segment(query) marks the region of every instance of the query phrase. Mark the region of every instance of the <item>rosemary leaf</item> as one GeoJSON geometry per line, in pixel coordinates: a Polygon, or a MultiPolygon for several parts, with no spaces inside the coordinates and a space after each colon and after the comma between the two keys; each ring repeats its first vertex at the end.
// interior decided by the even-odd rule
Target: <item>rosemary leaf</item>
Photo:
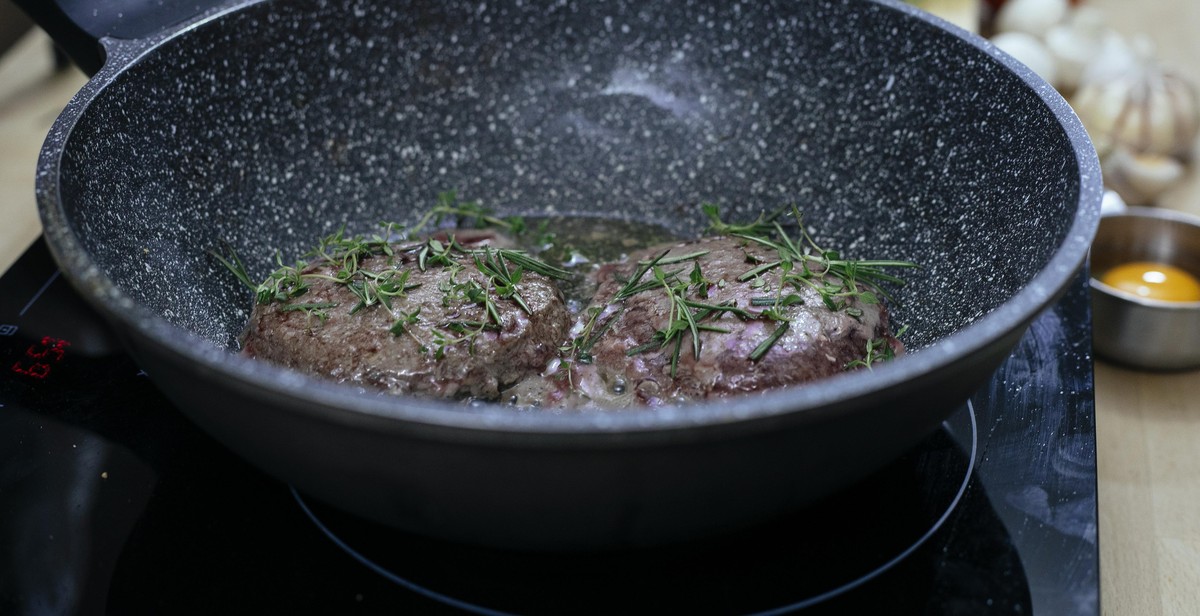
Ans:
{"type": "Polygon", "coordinates": [[[786,332],[790,326],[790,321],[783,320],[776,328],[773,332],[750,353],[749,358],[752,361],[757,361],[764,357],[767,353],[786,332]]]}

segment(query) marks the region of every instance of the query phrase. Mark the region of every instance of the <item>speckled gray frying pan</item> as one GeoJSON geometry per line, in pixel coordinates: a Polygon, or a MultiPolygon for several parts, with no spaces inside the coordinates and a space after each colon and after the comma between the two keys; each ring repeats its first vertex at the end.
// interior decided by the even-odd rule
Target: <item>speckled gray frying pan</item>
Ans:
{"type": "Polygon", "coordinates": [[[447,0],[238,2],[193,15],[196,2],[158,1],[149,13],[125,6],[120,17],[66,2],[79,28],[52,6],[30,0],[43,22],[85,66],[102,67],[63,113],[48,138],[39,166],[39,202],[49,244],[69,280],[109,319],[153,379],[193,420],[249,460],[310,494],[353,512],[410,530],[470,542],[535,549],[614,547],[677,540],[763,520],[851,483],[914,445],[989,377],[1036,315],[1053,301],[1081,265],[1097,223],[1102,182],[1093,150],[1072,111],[1050,87],[985,43],[897,3],[841,0],[745,1],[447,0]],[[657,222],[685,235],[702,230],[696,203],[712,199],[741,219],[794,201],[823,241],[854,257],[910,259],[925,266],[900,293],[897,321],[909,324],[912,353],[888,364],[807,386],[726,402],[603,414],[561,414],[377,396],[256,363],[232,353],[251,298],[205,251],[229,240],[259,277],[271,269],[274,249],[290,258],[341,224],[364,233],[381,219],[411,220],[448,188],[506,214],[553,212],[657,222]]]}

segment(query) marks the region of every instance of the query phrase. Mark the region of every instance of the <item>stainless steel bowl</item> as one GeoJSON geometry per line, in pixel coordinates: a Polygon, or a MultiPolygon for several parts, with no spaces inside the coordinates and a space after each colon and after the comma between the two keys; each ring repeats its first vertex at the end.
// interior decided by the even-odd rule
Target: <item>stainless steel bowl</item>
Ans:
{"type": "Polygon", "coordinates": [[[1200,218],[1169,210],[1139,207],[1131,207],[1119,213],[1102,217],[1090,254],[1095,353],[1109,360],[1136,367],[1161,370],[1178,370],[1200,366],[1200,302],[1179,302],[1148,299],[1113,288],[1097,279],[1112,267],[1135,261],[1152,261],[1173,265],[1200,277],[1200,218]]]}

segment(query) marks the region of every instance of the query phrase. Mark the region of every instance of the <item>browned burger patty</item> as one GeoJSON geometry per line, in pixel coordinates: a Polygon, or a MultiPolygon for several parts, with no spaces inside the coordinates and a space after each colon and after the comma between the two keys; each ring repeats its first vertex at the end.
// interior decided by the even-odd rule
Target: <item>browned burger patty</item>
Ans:
{"type": "Polygon", "coordinates": [[[518,403],[613,406],[652,405],[727,396],[805,382],[841,373],[865,359],[869,344],[880,356],[902,352],[902,346],[891,332],[886,307],[869,296],[851,292],[826,299],[816,287],[828,283],[836,287],[841,281],[817,271],[811,279],[814,284],[790,283],[780,286],[783,268],[774,266],[750,277],[746,274],[781,258],[773,249],[748,240],[715,236],[632,253],[624,263],[605,266],[598,271],[599,287],[591,303],[593,312],[584,314],[573,330],[574,357],[553,371],[554,386],[541,388],[523,385],[518,403]],[[646,271],[637,281],[630,278],[656,258],[661,266],[646,271]],[[639,283],[645,288],[622,299],[621,292],[639,283]],[[696,324],[693,328],[681,311],[687,308],[696,324]],[[671,263],[676,258],[699,253],[703,255],[671,263]],[[706,310],[702,305],[723,307],[719,310],[706,310]],[[775,309],[774,319],[766,313],[775,309]]]}
{"type": "MultiPolygon", "coordinates": [[[[513,296],[504,297],[495,279],[481,271],[472,255],[462,253],[450,254],[451,264],[424,257],[424,270],[419,265],[419,249],[397,250],[393,256],[369,255],[356,263],[360,271],[403,283],[391,285],[402,292],[363,307],[362,288],[334,280],[342,266],[326,262],[310,265],[300,272],[309,290],[288,300],[256,305],[242,339],[244,353],[314,375],[398,394],[420,394],[434,397],[496,399],[500,391],[521,379],[539,373],[558,352],[559,344],[566,336],[571,321],[561,294],[551,279],[530,271],[522,271],[516,290],[529,312],[513,296]]],[[[356,278],[362,282],[374,280],[360,273],[356,278]]],[[[504,260],[495,253],[486,254],[493,259],[504,260]]]]}

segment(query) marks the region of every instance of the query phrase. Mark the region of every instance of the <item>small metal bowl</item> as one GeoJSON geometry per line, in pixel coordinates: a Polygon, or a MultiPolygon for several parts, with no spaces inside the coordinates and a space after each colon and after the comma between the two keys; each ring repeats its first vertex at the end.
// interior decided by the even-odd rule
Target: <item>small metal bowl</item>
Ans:
{"type": "Polygon", "coordinates": [[[1174,211],[1142,207],[1130,207],[1121,212],[1103,216],[1090,255],[1094,350],[1096,354],[1111,361],[1136,367],[1159,370],[1179,370],[1200,366],[1200,302],[1182,302],[1147,299],[1115,288],[1097,280],[1109,269],[1122,264],[1137,261],[1148,261],[1169,264],[1200,277],[1200,218],[1174,211]]]}

